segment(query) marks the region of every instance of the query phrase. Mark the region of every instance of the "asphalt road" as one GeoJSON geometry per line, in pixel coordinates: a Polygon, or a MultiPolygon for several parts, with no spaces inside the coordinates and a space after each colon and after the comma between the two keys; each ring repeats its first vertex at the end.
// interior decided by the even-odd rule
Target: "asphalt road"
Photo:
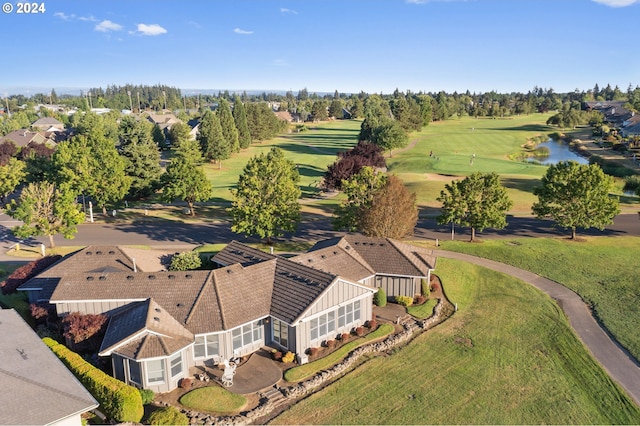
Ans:
{"type": "MultiPolygon", "coordinates": [[[[56,245],[88,245],[92,244],[145,245],[164,247],[187,248],[207,243],[227,243],[234,239],[245,242],[259,241],[253,238],[246,238],[231,231],[229,222],[212,222],[186,223],[158,220],[142,220],[127,222],[110,219],[108,223],[81,224],[74,240],[65,240],[59,235],[54,238],[56,245]]],[[[551,221],[527,217],[508,217],[508,227],[500,231],[488,230],[477,234],[477,238],[544,237],[569,235],[568,231],[555,228],[551,221]]],[[[301,223],[296,233],[284,237],[296,241],[327,239],[342,234],[332,230],[330,222],[326,217],[317,216],[308,218],[301,223]]],[[[578,231],[578,235],[599,236],[640,236],[640,219],[638,214],[621,214],[615,218],[614,223],[601,231],[594,229],[578,231]]],[[[440,226],[432,219],[424,219],[419,221],[414,233],[416,239],[451,240],[451,225],[440,226]]],[[[18,241],[9,230],[18,223],[4,215],[0,215],[0,255],[18,241]]],[[[471,237],[469,229],[456,227],[454,239],[459,240],[467,240],[471,237]]],[[[28,245],[41,243],[48,244],[48,238],[41,237],[25,241],[28,245]]]]}

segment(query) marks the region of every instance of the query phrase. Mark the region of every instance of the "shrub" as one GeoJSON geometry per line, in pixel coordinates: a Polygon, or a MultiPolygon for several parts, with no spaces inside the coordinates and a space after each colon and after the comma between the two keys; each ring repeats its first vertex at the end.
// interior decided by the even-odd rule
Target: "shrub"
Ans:
{"type": "Polygon", "coordinates": [[[24,265],[17,269],[4,281],[0,285],[3,295],[14,293],[18,287],[44,270],[62,258],[58,254],[56,256],[47,256],[24,265]]]}
{"type": "Polygon", "coordinates": [[[295,354],[292,352],[287,352],[282,358],[282,362],[285,363],[292,363],[295,359],[295,354]]]}
{"type": "Polygon", "coordinates": [[[349,340],[350,336],[348,333],[343,333],[342,335],[341,333],[340,340],[343,342],[345,342],[349,340]]]}
{"type": "Polygon", "coordinates": [[[61,360],[100,404],[101,411],[111,419],[117,422],[126,422],[139,423],[144,413],[140,392],[134,387],[128,385],[108,375],[84,360],[77,353],[73,352],[64,346],[49,338],[44,338],[43,341],[61,360]]]}
{"type": "Polygon", "coordinates": [[[384,290],[384,289],[381,288],[375,293],[373,301],[375,305],[379,307],[383,307],[386,306],[387,300],[386,294],[384,290]]]}
{"type": "Polygon", "coordinates": [[[172,257],[170,265],[168,270],[175,271],[179,271],[194,270],[200,268],[202,265],[202,261],[198,252],[191,251],[177,254],[172,257]]]}
{"type": "Polygon", "coordinates": [[[336,340],[331,339],[326,341],[326,347],[329,349],[333,349],[335,348],[337,344],[336,340]]]}
{"type": "Polygon", "coordinates": [[[75,343],[79,343],[83,341],[87,340],[100,332],[107,321],[107,316],[103,314],[82,314],[78,312],[73,312],[64,317],[62,321],[65,329],[64,333],[64,337],[70,339],[75,343]]]}
{"type": "Polygon", "coordinates": [[[179,382],[179,387],[183,389],[190,389],[192,386],[192,380],[188,378],[181,378],[179,382]]]}
{"type": "Polygon", "coordinates": [[[625,183],[623,189],[625,191],[631,191],[637,193],[640,189],[640,176],[636,175],[632,176],[629,176],[625,178],[625,183]]]}
{"type": "Polygon", "coordinates": [[[275,361],[281,360],[283,356],[282,352],[278,351],[274,351],[273,353],[272,351],[272,356],[273,360],[277,360],[275,361]]]}
{"type": "Polygon", "coordinates": [[[152,390],[146,389],[139,389],[140,394],[142,399],[142,405],[147,405],[154,401],[155,394],[152,390]]]}
{"type": "Polygon", "coordinates": [[[360,326],[357,326],[354,331],[357,336],[364,336],[365,332],[365,331],[364,327],[360,326]]]}
{"type": "Polygon", "coordinates": [[[374,319],[369,320],[366,324],[368,328],[372,330],[377,328],[377,321],[374,317],[374,319]]]}
{"type": "Polygon", "coordinates": [[[48,310],[45,308],[41,306],[35,304],[31,304],[30,307],[30,313],[33,318],[37,320],[44,318],[46,318],[48,314],[48,310]]]}
{"type": "Polygon", "coordinates": [[[308,354],[312,357],[313,357],[317,356],[321,349],[322,348],[316,347],[312,347],[308,349],[308,354]]]}
{"type": "Polygon", "coordinates": [[[436,282],[432,282],[430,290],[432,292],[437,291],[439,288],[438,283],[436,282]]]}
{"type": "Polygon", "coordinates": [[[421,279],[421,294],[426,297],[429,295],[430,291],[430,287],[429,283],[425,278],[421,279]]]}
{"type": "Polygon", "coordinates": [[[414,303],[418,305],[425,303],[426,299],[427,298],[422,295],[418,295],[417,297],[416,295],[415,301],[414,303]]]}
{"type": "Polygon", "coordinates": [[[412,305],[413,303],[413,298],[409,296],[396,296],[395,299],[396,303],[397,303],[400,305],[407,307],[412,305]]]}
{"type": "Polygon", "coordinates": [[[189,425],[189,420],[187,416],[174,407],[165,407],[150,413],[147,424],[151,425],[189,425]]]}

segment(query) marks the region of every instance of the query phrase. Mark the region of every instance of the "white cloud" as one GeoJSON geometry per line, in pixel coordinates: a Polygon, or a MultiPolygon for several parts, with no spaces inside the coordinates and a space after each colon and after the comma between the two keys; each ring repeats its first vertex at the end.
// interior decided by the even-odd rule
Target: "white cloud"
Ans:
{"type": "Polygon", "coordinates": [[[167,30],[161,26],[157,24],[153,24],[149,25],[145,24],[137,24],[137,32],[143,35],[150,36],[154,36],[163,34],[167,33],[167,30]]]}
{"type": "Polygon", "coordinates": [[[69,20],[75,18],[75,15],[66,15],[65,13],[61,12],[57,12],[53,14],[55,15],[54,16],[64,20],[69,20]]]}
{"type": "Polygon", "coordinates": [[[640,3],[640,0],[593,0],[594,2],[608,6],[616,8],[629,6],[638,3],[640,3]]]}
{"type": "Polygon", "coordinates": [[[281,13],[283,13],[298,14],[298,12],[294,10],[286,8],[282,8],[280,9],[281,13]]]}
{"type": "Polygon", "coordinates": [[[253,34],[253,31],[249,31],[238,28],[236,28],[232,31],[237,34],[248,35],[253,34]]]}
{"type": "Polygon", "coordinates": [[[109,20],[104,20],[95,26],[95,30],[101,32],[119,31],[122,30],[122,25],[113,22],[109,20]]]}
{"type": "Polygon", "coordinates": [[[79,20],[84,21],[95,22],[99,22],[97,21],[99,20],[92,16],[84,17],[80,16],[82,17],[78,17],[79,20]]]}

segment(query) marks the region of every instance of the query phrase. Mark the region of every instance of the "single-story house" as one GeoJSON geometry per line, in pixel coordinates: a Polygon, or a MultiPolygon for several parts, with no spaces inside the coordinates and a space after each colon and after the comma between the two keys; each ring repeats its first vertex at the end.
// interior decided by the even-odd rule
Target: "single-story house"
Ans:
{"type": "Polygon", "coordinates": [[[100,405],[14,309],[0,309],[0,376],[3,389],[3,402],[0,406],[0,425],[52,425],[59,426],[82,425],[81,414],[96,408],[100,405]]]}
{"type": "Polygon", "coordinates": [[[420,279],[427,279],[434,263],[427,252],[396,241],[349,236],[316,244],[310,253],[289,259],[262,251],[233,241],[211,259],[221,267],[213,270],[183,271],[144,271],[122,248],[90,246],[70,255],[21,286],[19,290],[28,292],[30,300],[54,304],[59,317],[75,311],[87,314],[106,314],[110,318],[99,355],[111,357],[115,377],[136,386],[162,393],[176,388],[180,379],[188,376],[190,367],[203,365],[209,361],[247,355],[268,344],[295,353],[303,363],[307,350],[362,325],[372,317],[372,299],[377,287],[385,287],[390,295],[420,293],[420,279]]]}
{"type": "Polygon", "coordinates": [[[48,132],[60,132],[64,131],[65,127],[63,123],[56,119],[52,117],[42,117],[34,122],[31,126],[32,128],[37,129],[41,131],[48,132]]]}
{"type": "Polygon", "coordinates": [[[25,147],[31,143],[35,143],[44,144],[50,147],[55,147],[56,143],[52,140],[47,137],[43,132],[35,132],[24,129],[20,129],[11,132],[4,136],[0,138],[0,144],[8,141],[13,142],[16,147],[25,147]]]}

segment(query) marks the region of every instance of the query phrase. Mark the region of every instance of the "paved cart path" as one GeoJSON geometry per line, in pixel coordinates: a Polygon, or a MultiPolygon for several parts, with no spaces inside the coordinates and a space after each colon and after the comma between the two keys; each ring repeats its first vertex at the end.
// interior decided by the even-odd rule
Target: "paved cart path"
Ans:
{"type": "Polygon", "coordinates": [[[595,358],[618,384],[625,389],[631,398],[640,406],[640,365],[628,352],[613,340],[594,318],[587,306],[575,292],[556,282],[542,277],[531,272],[502,263],[466,254],[438,250],[433,252],[436,256],[460,260],[478,265],[513,276],[541,290],[557,301],[578,336],[595,358]]]}

